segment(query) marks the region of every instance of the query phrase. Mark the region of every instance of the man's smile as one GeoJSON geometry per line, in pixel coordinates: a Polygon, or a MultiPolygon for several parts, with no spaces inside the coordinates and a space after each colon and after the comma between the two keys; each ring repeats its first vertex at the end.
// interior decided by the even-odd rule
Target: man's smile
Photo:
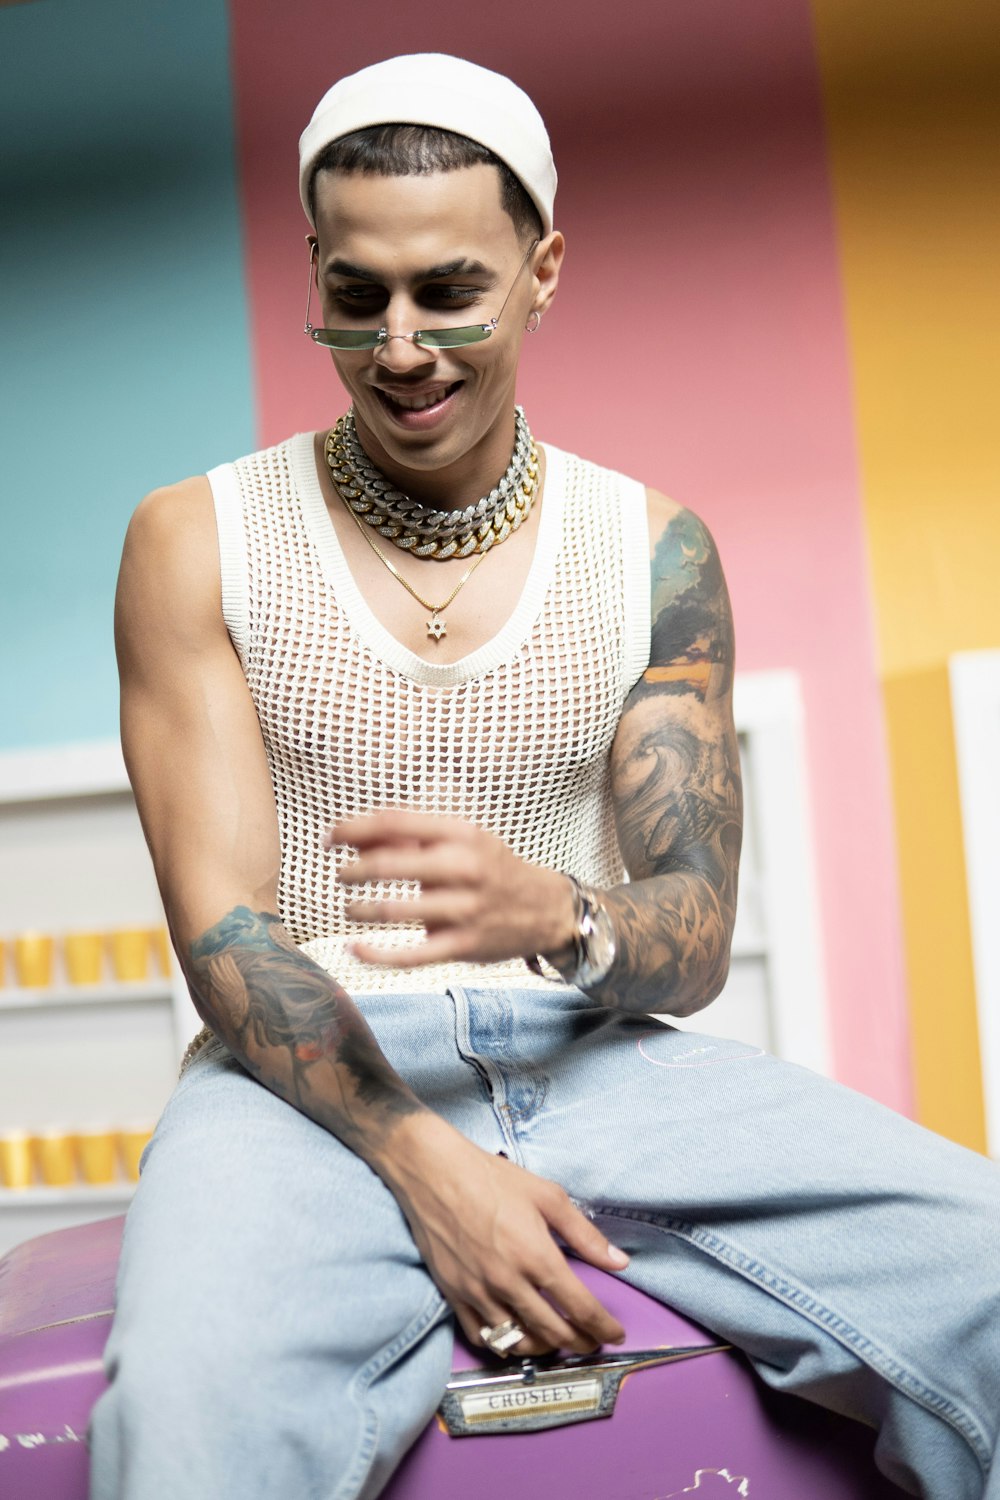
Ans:
{"type": "Polygon", "coordinates": [[[407,427],[421,426],[443,414],[452,398],[458,391],[464,382],[460,380],[450,383],[438,383],[420,388],[387,389],[383,387],[372,387],[383,409],[396,421],[407,427]]]}

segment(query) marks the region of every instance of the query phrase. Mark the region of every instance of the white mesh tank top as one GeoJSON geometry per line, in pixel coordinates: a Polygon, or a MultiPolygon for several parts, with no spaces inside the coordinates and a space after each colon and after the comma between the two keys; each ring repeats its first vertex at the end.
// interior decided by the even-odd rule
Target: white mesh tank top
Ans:
{"type": "MultiPolygon", "coordinates": [[[[438,964],[412,970],[365,965],[346,952],[346,943],[362,933],[384,946],[409,946],[421,937],[414,924],[363,929],[344,917],[345,893],[333,878],[347,851],[321,849],[324,830],[334,821],[390,806],[461,818],[489,828],[528,861],[571,872],[584,882],[607,887],[624,878],[609,793],[608,756],[626,695],[648,663],[650,626],[648,542],[644,490],[638,483],[546,446],[547,468],[536,550],[522,595],[510,619],[490,642],[456,663],[435,666],[402,647],[372,615],[349,571],[324,502],[309,433],[211,472],[220,540],[224,615],[256,705],[272,776],[280,829],[279,915],[298,945],[353,993],[442,991],[449,983],[541,986],[522,961],[438,964]]],[[[413,894],[410,883],[374,882],[361,890],[365,900],[413,894]]]]}

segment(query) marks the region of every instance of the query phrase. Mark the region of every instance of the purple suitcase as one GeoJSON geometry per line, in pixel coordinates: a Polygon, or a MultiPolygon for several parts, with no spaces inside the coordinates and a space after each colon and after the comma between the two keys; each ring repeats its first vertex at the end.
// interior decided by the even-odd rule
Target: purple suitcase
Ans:
{"type": "MultiPolygon", "coordinates": [[[[440,1412],[405,1459],[384,1493],[386,1500],[504,1500],[514,1493],[523,1500],[663,1500],[695,1493],[703,1500],[889,1500],[903,1493],[876,1474],[872,1462],[873,1433],[794,1399],[769,1393],[738,1354],[720,1347],[711,1335],[613,1277],[582,1266],[579,1272],[627,1328],[627,1348],[591,1360],[485,1363],[462,1342],[456,1341],[453,1377],[440,1412]]],[[[91,1407],[105,1385],[100,1360],[111,1322],[114,1279],[123,1221],[120,1217],[37,1237],[0,1259],[0,1495],[5,1500],[87,1500],[87,1453],[84,1438],[91,1407]]]]}

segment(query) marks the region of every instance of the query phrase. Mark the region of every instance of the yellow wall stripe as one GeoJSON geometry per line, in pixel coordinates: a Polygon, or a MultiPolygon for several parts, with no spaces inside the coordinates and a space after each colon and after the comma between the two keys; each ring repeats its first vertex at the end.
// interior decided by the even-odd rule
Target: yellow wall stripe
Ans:
{"type": "Polygon", "coordinates": [[[1000,551],[1000,448],[995,439],[997,390],[1000,386],[1000,153],[995,125],[1000,34],[992,8],[973,0],[878,0],[813,0],[827,121],[854,384],[864,502],[893,778],[918,1100],[924,1122],[972,1146],[984,1145],[982,1094],[964,864],[946,664],[950,652],[1000,645],[997,574],[1000,551]]]}
{"type": "Polygon", "coordinates": [[[897,831],[918,1118],[928,1126],[979,1151],[987,1146],[960,808],[947,668],[941,667],[887,677],[884,686],[897,831]]]}

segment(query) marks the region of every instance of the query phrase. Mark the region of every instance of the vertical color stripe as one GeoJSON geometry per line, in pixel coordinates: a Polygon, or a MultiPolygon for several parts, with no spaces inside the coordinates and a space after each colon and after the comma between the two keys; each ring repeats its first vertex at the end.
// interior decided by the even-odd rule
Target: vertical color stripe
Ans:
{"type": "Polygon", "coordinates": [[[252,445],[253,433],[240,235],[234,180],[226,16],[222,0],[47,0],[39,4],[0,8],[0,321],[3,327],[3,385],[0,407],[4,524],[0,560],[0,747],[20,747],[111,736],[117,732],[117,686],[112,638],[112,599],[123,535],[131,510],[147,490],[197,472],[252,445]]]}
{"type": "Polygon", "coordinates": [[[986,1140],[971,944],[955,746],[952,728],[950,685],[946,666],[890,675],[885,685],[897,823],[915,1064],[917,1113],[923,1124],[976,1149],[985,1150],[986,1140]]]}
{"type": "Polygon", "coordinates": [[[992,10],[974,0],[956,0],[946,7],[924,0],[814,0],[824,79],[850,332],[867,525],[892,756],[918,1095],[926,1122],[966,1143],[982,1146],[982,1106],[968,920],[949,700],[944,689],[946,659],[952,651],[1000,644],[996,575],[1000,546],[1000,452],[996,440],[996,393],[1000,383],[1000,148],[994,119],[1000,38],[992,10]]]}

